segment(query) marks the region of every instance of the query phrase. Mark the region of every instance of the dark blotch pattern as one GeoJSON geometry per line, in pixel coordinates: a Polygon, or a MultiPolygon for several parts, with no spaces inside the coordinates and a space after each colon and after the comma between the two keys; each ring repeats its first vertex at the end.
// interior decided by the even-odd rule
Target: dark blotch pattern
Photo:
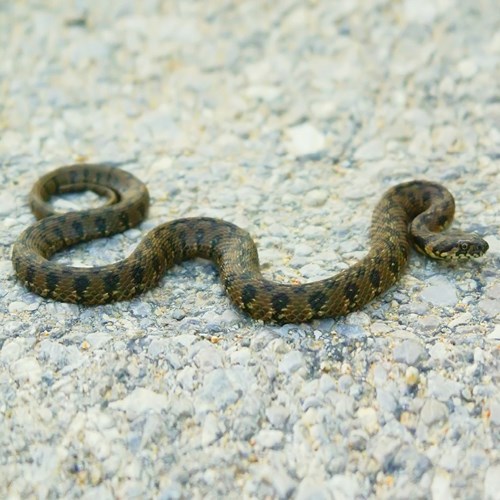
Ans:
{"type": "Polygon", "coordinates": [[[444,227],[446,224],[448,220],[448,217],[446,215],[442,215],[438,217],[438,223],[440,227],[444,227]]]}
{"type": "Polygon", "coordinates": [[[290,302],[290,300],[287,294],[285,293],[277,293],[279,294],[275,294],[272,298],[272,304],[273,308],[278,315],[287,307],[290,302]]]}
{"type": "Polygon", "coordinates": [[[59,277],[57,273],[53,272],[49,272],[46,276],[46,280],[45,278],[47,288],[49,292],[49,293],[53,293],[55,290],[59,282],[59,277]]]}
{"type": "Polygon", "coordinates": [[[88,277],[84,276],[79,276],[73,280],[75,291],[76,291],[78,296],[84,296],[84,294],[90,284],[90,280],[88,277]]]}
{"type": "Polygon", "coordinates": [[[121,226],[125,229],[128,229],[130,226],[130,219],[127,213],[121,213],[119,218],[121,226]]]}
{"type": "Polygon", "coordinates": [[[134,283],[136,287],[141,288],[143,283],[144,277],[144,269],[143,265],[139,264],[135,264],[132,268],[132,275],[134,283]]]}
{"type": "Polygon", "coordinates": [[[254,285],[250,284],[245,284],[242,289],[241,299],[243,306],[244,304],[245,309],[248,309],[252,302],[256,297],[257,293],[257,291],[254,285]]]}
{"type": "Polygon", "coordinates": [[[36,271],[34,266],[32,265],[28,265],[26,268],[26,275],[25,279],[27,283],[33,283],[34,278],[36,274],[36,271]]]}
{"type": "Polygon", "coordinates": [[[106,293],[110,294],[117,289],[118,285],[119,285],[120,281],[119,275],[116,273],[110,272],[103,278],[104,288],[106,292],[106,293]]]}
{"type": "Polygon", "coordinates": [[[310,295],[308,299],[308,302],[312,310],[317,314],[322,309],[325,304],[327,300],[326,294],[319,290],[310,295]]]}
{"type": "Polygon", "coordinates": [[[102,217],[96,217],[94,221],[94,224],[100,236],[105,236],[107,233],[107,224],[106,220],[102,217]]]}
{"type": "Polygon", "coordinates": [[[202,246],[205,240],[205,232],[203,229],[199,228],[196,232],[196,242],[198,246],[202,246]]]}
{"type": "Polygon", "coordinates": [[[370,282],[375,289],[378,290],[381,280],[380,273],[377,268],[376,270],[375,268],[371,270],[370,275],[370,282]]]}
{"type": "Polygon", "coordinates": [[[400,264],[398,260],[395,256],[391,256],[389,260],[389,269],[394,276],[398,276],[400,271],[400,264]]]}
{"type": "MultiPolygon", "coordinates": [[[[362,306],[394,283],[406,264],[410,237],[421,250],[431,255],[438,248],[449,249],[450,255],[457,255],[458,236],[438,235],[435,231],[453,220],[454,202],[450,193],[440,185],[425,181],[413,181],[390,188],[374,209],[370,231],[370,247],[366,257],[331,278],[311,283],[283,285],[271,282],[261,275],[256,248],[249,234],[231,223],[208,217],[181,219],[165,223],[153,230],[131,254],[119,263],[86,269],[76,269],[49,260],[55,252],[76,242],[114,234],[137,225],[147,213],[149,197],[145,186],[131,174],[107,165],[71,165],[47,174],[38,180],[30,193],[31,205],[39,218],[51,214],[45,202],[61,185],[67,193],[74,183],[74,190],[101,185],[104,192],[115,191],[117,204],[66,215],[55,215],[31,226],[20,235],[12,250],[12,259],[15,270],[29,289],[41,295],[63,301],[87,304],[100,304],[116,300],[125,300],[156,284],[163,270],[178,262],[193,257],[211,257],[219,268],[226,291],[235,303],[255,318],[283,322],[303,322],[318,317],[343,315],[362,306]]],[[[488,245],[481,241],[470,245],[484,254],[488,245]]]]}
{"type": "Polygon", "coordinates": [[[358,286],[354,283],[352,282],[347,284],[344,291],[346,297],[349,301],[349,302],[353,303],[356,301],[358,292],[358,286]]]}
{"type": "Polygon", "coordinates": [[[83,240],[85,235],[83,224],[79,221],[73,221],[72,223],[72,227],[74,232],[78,239],[79,240],[83,240]]]}

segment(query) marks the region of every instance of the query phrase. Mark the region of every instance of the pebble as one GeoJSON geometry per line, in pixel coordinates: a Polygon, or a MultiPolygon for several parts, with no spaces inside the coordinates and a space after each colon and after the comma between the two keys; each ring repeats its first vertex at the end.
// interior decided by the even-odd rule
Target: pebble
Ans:
{"type": "Polygon", "coordinates": [[[343,474],[335,474],[328,482],[329,487],[333,497],[338,499],[345,500],[353,500],[357,498],[360,494],[361,489],[358,480],[354,474],[348,473],[343,474]]]}
{"type": "Polygon", "coordinates": [[[450,474],[446,471],[441,469],[437,469],[432,480],[431,491],[433,498],[452,498],[453,496],[452,491],[450,485],[450,474]]]}
{"type": "Polygon", "coordinates": [[[327,484],[319,478],[313,477],[305,477],[300,483],[297,489],[295,496],[296,500],[306,500],[310,499],[321,500],[328,500],[332,498],[330,489],[329,489],[327,484]]]}
{"type": "Polygon", "coordinates": [[[201,440],[203,446],[208,446],[212,444],[221,437],[224,433],[224,428],[214,414],[210,413],[206,417],[204,422],[202,431],[201,440]]]}
{"type": "Polygon", "coordinates": [[[112,402],[109,406],[112,408],[126,412],[128,420],[134,420],[141,415],[151,411],[160,412],[168,407],[168,398],[164,395],[145,388],[137,388],[123,399],[112,402]]]}
{"type": "Polygon", "coordinates": [[[318,155],[323,153],[326,145],[325,136],[313,125],[309,123],[305,123],[286,129],[286,148],[289,153],[297,157],[304,157],[318,155]]]}
{"type": "Polygon", "coordinates": [[[500,464],[496,465],[493,465],[488,468],[485,475],[484,484],[484,498],[487,500],[492,500],[496,499],[500,490],[500,464]]]}
{"type": "Polygon", "coordinates": [[[428,394],[433,397],[441,401],[446,402],[450,400],[453,396],[459,396],[462,388],[462,384],[445,378],[438,373],[430,373],[427,377],[428,394]]]}
{"type": "Polygon", "coordinates": [[[420,375],[418,369],[412,366],[409,366],[406,371],[405,374],[405,382],[406,382],[408,386],[412,387],[418,384],[418,383],[420,379],[420,375]]]}
{"type": "Polygon", "coordinates": [[[396,362],[403,363],[412,366],[417,366],[429,358],[429,354],[423,345],[419,342],[412,340],[405,340],[402,342],[397,344],[393,351],[393,357],[396,362]]]}
{"type": "Polygon", "coordinates": [[[234,369],[215,369],[206,375],[203,382],[203,386],[200,395],[202,399],[217,409],[223,409],[234,403],[240,398],[241,394],[238,386],[233,385],[233,379],[230,375],[234,369]]]}
{"type": "Polygon", "coordinates": [[[9,215],[15,210],[16,206],[16,199],[13,194],[8,192],[4,192],[2,195],[2,202],[0,206],[0,215],[2,216],[9,215]]]}
{"type": "Polygon", "coordinates": [[[314,189],[308,192],[307,191],[304,201],[305,204],[312,207],[316,207],[323,206],[330,196],[329,192],[323,189],[314,189]]]}
{"type": "Polygon", "coordinates": [[[421,298],[433,305],[441,307],[448,306],[452,306],[456,305],[458,299],[457,297],[456,288],[445,278],[441,276],[438,276],[429,278],[428,283],[421,293],[421,298]]]}
{"type": "Polygon", "coordinates": [[[487,335],[487,339],[491,341],[499,341],[500,339],[500,325],[495,325],[492,331],[487,335]]]}
{"type": "Polygon", "coordinates": [[[266,409],[266,415],[269,421],[272,425],[274,427],[281,430],[283,429],[290,415],[289,409],[284,406],[278,405],[273,405],[266,409]]]}
{"type": "Polygon", "coordinates": [[[19,383],[24,383],[35,384],[39,382],[41,378],[42,369],[38,361],[32,356],[26,356],[15,361],[11,366],[12,366],[11,370],[13,378],[19,383]]]}
{"type": "Polygon", "coordinates": [[[421,418],[424,423],[428,426],[430,426],[440,422],[446,421],[448,417],[448,410],[445,404],[435,399],[427,399],[424,404],[421,411],[421,418]]]}
{"type": "Polygon", "coordinates": [[[372,161],[377,160],[383,158],[385,152],[385,148],[383,142],[377,139],[367,142],[359,147],[354,156],[356,160],[367,161],[372,161]]]}
{"type": "Polygon", "coordinates": [[[304,365],[304,361],[302,353],[298,351],[291,351],[284,356],[282,360],[279,364],[279,369],[280,371],[289,375],[295,372],[299,369],[304,365]]]}
{"type": "Polygon", "coordinates": [[[255,438],[256,443],[263,448],[267,448],[276,449],[281,447],[281,444],[284,438],[283,432],[279,430],[264,429],[259,432],[255,438]]]}

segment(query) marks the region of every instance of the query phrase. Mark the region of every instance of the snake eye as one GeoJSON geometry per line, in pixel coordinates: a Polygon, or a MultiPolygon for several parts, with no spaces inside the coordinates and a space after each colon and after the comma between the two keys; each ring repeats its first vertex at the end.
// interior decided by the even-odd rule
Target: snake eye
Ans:
{"type": "Polygon", "coordinates": [[[466,251],[468,250],[469,246],[470,245],[466,242],[461,242],[459,245],[460,249],[465,252],[466,251]]]}

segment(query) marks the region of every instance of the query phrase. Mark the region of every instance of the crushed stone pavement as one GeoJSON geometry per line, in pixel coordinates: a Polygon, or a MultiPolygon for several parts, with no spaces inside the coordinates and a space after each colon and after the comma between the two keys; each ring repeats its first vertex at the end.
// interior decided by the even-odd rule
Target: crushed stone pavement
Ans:
{"type": "MultiPolygon", "coordinates": [[[[499,359],[500,325],[499,104],[500,18],[497,1],[411,0],[400,1],[346,2],[285,0],[281,2],[173,1],[60,3],[49,1],[5,2],[0,8],[0,127],[1,232],[0,285],[0,498],[222,498],[497,498],[500,473],[500,410],[499,359]],[[210,262],[185,263],[167,274],[159,287],[129,302],[91,308],[48,302],[26,291],[15,279],[9,251],[18,234],[32,222],[26,196],[37,177],[57,166],[78,161],[116,161],[147,183],[153,199],[149,217],[139,228],[62,253],[58,260],[83,265],[112,263],[127,254],[151,227],[176,217],[204,215],[224,218],[249,230],[256,239],[265,273],[279,282],[322,279],[356,261],[365,251],[372,208],[386,187],[415,177],[443,182],[457,198],[457,225],[484,234],[491,249],[481,260],[446,266],[413,254],[409,269],[398,284],[359,313],[304,325],[266,325],[252,321],[231,305],[210,262]]],[[[100,201],[88,194],[58,199],[62,210],[100,201]]]]}

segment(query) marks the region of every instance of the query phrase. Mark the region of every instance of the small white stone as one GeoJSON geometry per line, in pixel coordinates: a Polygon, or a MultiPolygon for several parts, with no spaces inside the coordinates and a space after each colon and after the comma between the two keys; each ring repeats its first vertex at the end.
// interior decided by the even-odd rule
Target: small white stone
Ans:
{"type": "Polygon", "coordinates": [[[22,342],[17,339],[13,339],[11,340],[6,340],[2,347],[0,351],[0,360],[4,363],[9,364],[19,358],[22,352],[24,351],[25,347],[22,342]]]}
{"type": "Polygon", "coordinates": [[[15,380],[19,382],[25,382],[38,383],[41,377],[41,368],[38,362],[35,357],[30,356],[22,358],[13,363],[11,370],[12,370],[12,374],[15,380]]]}
{"type": "Polygon", "coordinates": [[[223,366],[223,362],[222,355],[221,351],[214,346],[208,342],[204,342],[195,345],[195,347],[200,348],[194,358],[196,364],[200,369],[204,371],[208,371],[214,368],[219,368],[223,366]]]}
{"type": "Polygon", "coordinates": [[[272,426],[279,429],[283,429],[284,426],[289,417],[289,410],[285,407],[281,405],[274,404],[266,409],[266,415],[268,419],[272,426]]]}
{"type": "Polygon", "coordinates": [[[13,194],[7,191],[3,191],[2,193],[0,207],[0,216],[5,216],[5,215],[13,213],[16,207],[16,199],[13,194]]]}
{"type": "Polygon", "coordinates": [[[404,3],[404,11],[408,20],[408,21],[423,24],[432,23],[436,16],[437,12],[436,2],[429,0],[406,0],[404,3]]]}
{"type": "Polygon", "coordinates": [[[203,446],[208,446],[212,444],[216,441],[223,435],[224,431],[223,426],[217,417],[213,414],[209,413],[205,418],[203,425],[201,440],[203,446]]]}
{"type": "Polygon", "coordinates": [[[123,399],[112,402],[109,407],[125,411],[129,420],[133,420],[138,416],[149,411],[160,412],[168,408],[168,398],[164,395],[155,392],[145,388],[137,388],[123,399]]]}
{"type": "Polygon", "coordinates": [[[488,340],[496,341],[500,340],[500,325],[496,324],[493,330],[493,331],[488,334],[487,337],[488,340]]]}
{"type": "Polygon", "coordinates": [[[326,141],[324,135],[310,123],[304,123],[287,129],[285,137],[285,147],[289,153],[297,157],[313,155],[322,153],[325,149],[326,141]]]}
{"type": "Polygon", "coordinates": [[[318,265],[313,263],[312,263],[304,265],[300,269],[300,275],[309,280],[321,279],[323,277],[323,273],[324,271],[321,266],[318,265]]]}
{"type": "Polygon", "coordinates": [[[231,371],[237,369],[223,369],[219,368],[210,372],[204,377],[203,384],[200,394],[204,401],[210,405],[214,405],[218,410],[223,409],[237,401],[240,397],[242,393],[239,389],[241,389],[234,380],[231,380],[230,373],[231,371]]]}
{"type": "Polygon", "coordinates": [[[99,349],[103,347],[105,345],[111,340],[109,335],[101,333],[102,332],[94,332],[96,333],[91,333],[86,336],[86,339],[92,347],[94,349],[99,349]]]}
{"type": "Polygon", "coordinates": [[[484,480],[484,500],[494,500],[498,499],[498,495],[500,490],[500,464],[498,464],[489,466],[486,472],[484,480]]]}
{"type": "MultiPolygon", "coordinates": [[[[324,481],[319,478],[315,477],[305,477],[299,485],[294,497],[297,500],[331,500],[331,492],[327,485],[324,481]]],[[[341,498],[336,496],[335,498],[341,498]]]]}
{"type": "Polygon", "coordinates": [[[427,378],[428,394],[443,402],[449,401],[452,397],[460,395],[460,391],[463,386],[463,384],[444,378],[441,374],[434,372],[429,373],[427,378]]]}
{"type": "Polygon", "coordinates": [[[384,412],[393,413],[397,410],[398,404],[397,399],[391,391],[379,388],[377,390],[377,401],[380,407],[384,412]]]}
{"type": "Polygon", "coordinates": [[[360,407],[357,412],[357,417],[360,422],[362,426],[368,434],[373,434],[378,431],[379,427],[378,419],[377,414],[374,408],[370,407],[360,407]]]}
{"type": "Polygon", "coordinates": [[[40,302],[36,301],[29,303],[24,302],[20,301],[13,301],[9,304],[8,308],[10,313],[17,313],[27,311],[33,311],[39,308],[40,302]]]}
{"type": "Polygon", "coordinates": [[[408,386],[412,387],[418,384],[420,378],[420,374],[418,369],[412,366],[409,366],[406,371],[405,374],[405,382],[408,386]]]}
{"type": "Polygon", "coordinates": [[[448,409],[445,404],[435,399],[427,399],[424,404],[421,411],[420,415],[423,422],[428,426],[430,426],[436,423],[446,421],[448,417],[448,409]]]}
{"type": "Polygon", "coordinates": [[[276,449],[281,447],[284,436],[283,432],[278,430],[268,429],[263,429],[256,435],[255,439],[257,444],[264,448],[276,449]]]}
{"type": "Polygon", "coordinates": [[[470,78],[475,75],[478,69],[477,64],[474,59],[465,59],[461,61],[460,61],[458,65],[458,71],[463,78],[470,78]]]}
{"type": "Polygon", "coordinates": [[[419,342],[412,340],[407,339],[402,342],[395,347],[393,351],[393,356],[395,361],[400,363],[404,363],[408,365],[414,366],[418,364],[422,361],[428,359],[429,356],[424,346],[419,342]]]}
{"type": "Polygon", "coordinates": [[[354,474],[348,472],[344,474],[337,474],[331,477],[328,483],[329,488],[335,500],[354,500],[361,497],[360,492],[360,486],[358,480],[354,474]]]}
{"type": "Polygon", "coordinates": [[[491,424],[495,426],[500,427],[500,397],[497,399],[492,399],[489,406],[490,412],[490,418],[491,424]]]}
{"type": "Polygon", "coordinates": [[[442,276],[435,276],[437,277],[432,277],[428,280],[428,284],[421,293],[422,299],[436,306],[452,306],[456,305],[458,298],[457,300],[456,288],[448,279],[442,276]]]}
{"type": "Polygon", "coordinates": [[[446,471],[440,468],[434,471],[434,475],[432,481],[431,488],[432,498],[439,499],[445,499],[454,498],[450,486],[450,474],[446,471]]]}
{"type": "Polygon", "coordinates": [[[371,161],[383,158],[385,154],[385,148],[383,142],[377,139],[375,139],[361,145],[357,150],[354,155],[355,159],[360,160],[367,160],[371,161]]]}
{"type": "Polygon", "coordinates": [[[314,189],[307,192],[304,198],[304,203],[308,206],[314,207],[318,207],[324,205],[330,195],[327,190],[321,189],[314,189]]]}
{"type": "Polygon", "coordinates": [[[312,255],[313,251],[312,247],[308,245],[303,243],[300,243],[295,246],[294,253],[294,255],[301,256],[307,256],[312,255]]]}
{"type": "Polygon", "coordinates": [[[486,298],[479,301],[479,307],[489,315],[493,317],[500,313],[500,298],[498,299],[494,299],[486,298]]]}
{"type": "Polygon", "coordinates": [[[469,324],[471,322],[472,318],[472,314],[468,312],[464,312],[466,313],[461,313],[455,316],[453,320],[448,323],[449,328],[453,328],[459,325],[469,324]]]}
{"type": "Polygon", "coordinates": [[[294,350],[284,355],[282,360],[279,364],[279,370],[284,373],[290,374],[296,371],[304,365],[304,359],[302,353],[299,351],[294,350]]]}

